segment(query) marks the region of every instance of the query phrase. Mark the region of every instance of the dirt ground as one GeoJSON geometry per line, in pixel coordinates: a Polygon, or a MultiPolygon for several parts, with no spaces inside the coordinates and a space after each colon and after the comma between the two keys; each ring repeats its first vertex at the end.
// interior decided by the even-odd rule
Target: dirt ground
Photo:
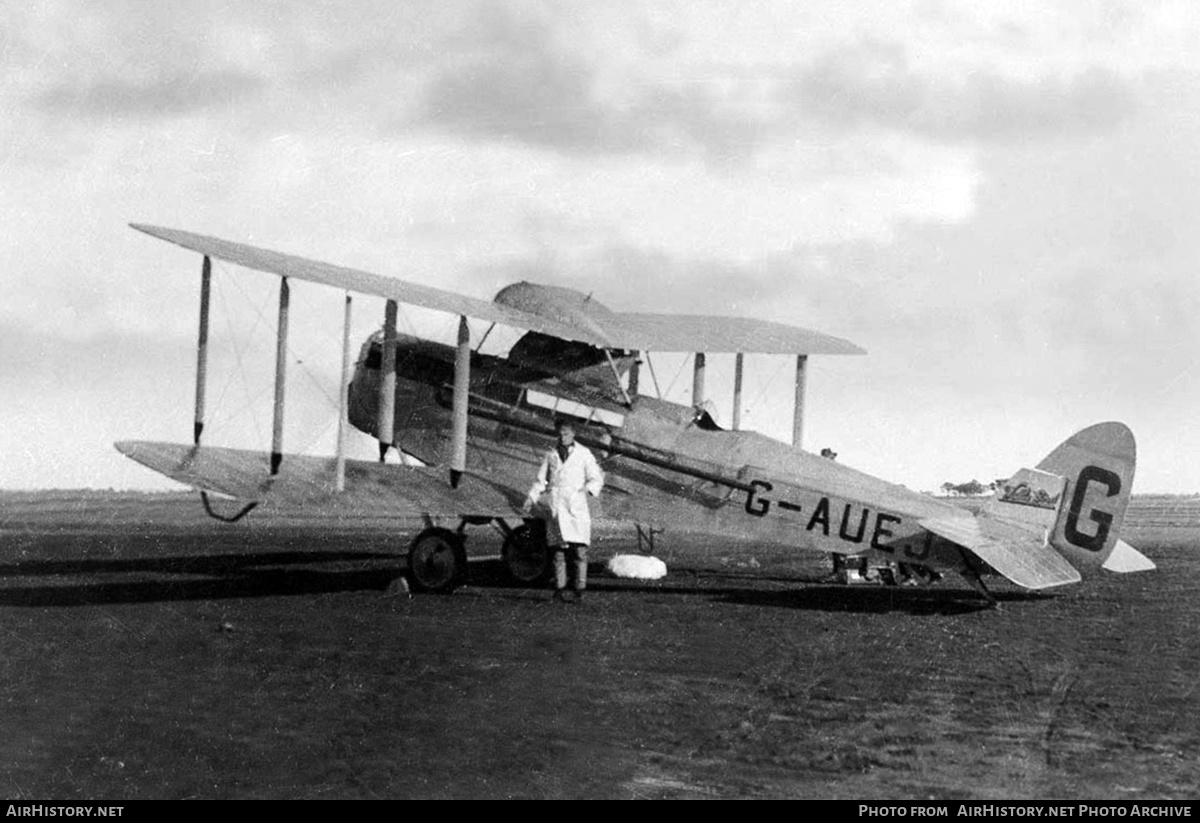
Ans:
{"type": "MultiPolygon", "coordinates": [[[[385,592],[413,526],[253,514],[235,526],[208,521],[191,496],[86,493],[0,494],[0,794],[13,799],[256,798],[507,798],[1188,799],[1200,794],[1200,501],[1137,500],[1124,536],[1160,565],[1154,574],[1104,576],[1041,596],[996,582],[1001,608],[992,611],[958,578],[920,589],[829,585],[824,557],[682,539],[659,552],[671,570],[661,584],[616,580],[594,566],[592,593],[581,605],[550,604],[546,592],[509,586],[493,559],[474,560],[471,585],[448,597],[385,592]]],[[[599,540],[597,559],[632,547],[632,532],[599,540]]],[[[497,540],[478,529],[472,554],[494,554],[497,540]]]]}

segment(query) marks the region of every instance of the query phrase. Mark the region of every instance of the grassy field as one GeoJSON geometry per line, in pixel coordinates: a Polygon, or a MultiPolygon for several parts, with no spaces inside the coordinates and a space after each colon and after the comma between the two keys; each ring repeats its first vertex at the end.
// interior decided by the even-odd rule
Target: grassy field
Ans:
{"type": "MultiPolygon", "coordinates": [[[[412,528],[391,522],[254,515],[231,527],[208,520],[190,496],[89,493],[0,494],[0,697],[6,733],[0,737],[0,792],[11,798],[104,798],[713,797],[1045,799],[1052,798],[1190,799],[1200,795],[1200,500],[1192,498],[1135,498],[1124,537],[1160,564],[1154,574],[1110,575],[1038,596],[998,583],[1001,609],[990,610],[958,579],[918,589],[827,585],[824,557],[695,541],[673,548],[667,580],[647,585],[596,575],[591,597],[581,606],[551,606],[544,592],[509,586],[492,560],[476,561],[472,584],[450,597],[387,594],[412,528]]],[[[600,551],[625,547],[630,535],[605,534],[600,551]]],[[[495,549],[481,529],[476,554],[495,549]]]]}

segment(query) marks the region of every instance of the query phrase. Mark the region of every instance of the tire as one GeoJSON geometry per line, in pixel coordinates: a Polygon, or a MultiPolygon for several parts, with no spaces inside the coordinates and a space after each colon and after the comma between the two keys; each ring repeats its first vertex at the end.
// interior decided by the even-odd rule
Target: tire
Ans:
{"type": "Polygon", "coordinates": [[[466,557],[462,538],[454,532],[441,528],[429,528],[419,533],[411,542],[408,554],[408,577],[413,589],[424,592],[449,593],[464,583],[466,576],[466,557]]]}
{"type": "Polygon", "coordinates": [[[528,520],[525,524],[511,531],[505,539],[501,551],[503,563],[511,579],[520,585],[533,586],[545,583],[552,573],[552,565],[545,537],[545,523],[540,520],[528,520]]]}

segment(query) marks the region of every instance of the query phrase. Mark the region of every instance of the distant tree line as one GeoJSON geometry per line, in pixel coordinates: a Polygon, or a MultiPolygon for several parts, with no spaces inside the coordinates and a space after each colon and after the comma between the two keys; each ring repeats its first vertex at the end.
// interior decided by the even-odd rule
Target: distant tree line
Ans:
{"type": "Polygon", "coordinates": [[[993,481],[986,486],[977,480],[973,479],[965,483],[957,484],[947,481],[940,486],[943,493],[949,496],[978,496],[988,492],[999,490],[1007,482],[1007,478],[1001,478],[993,481]]]}

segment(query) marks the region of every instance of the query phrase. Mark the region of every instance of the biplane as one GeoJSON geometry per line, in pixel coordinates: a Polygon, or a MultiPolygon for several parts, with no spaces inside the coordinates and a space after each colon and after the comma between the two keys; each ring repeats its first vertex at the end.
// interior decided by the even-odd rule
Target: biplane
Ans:
{"type": "Polygon", "coordinates": [[[124,455],[200,492],[210,514],[235,521],[260,503],[288,507],[364,504],[377,513],[420,518],[425,524],[407,546],[408,580],[418,590],[447,592],[467,581],[467,526],[493,524],[504,532],[502,560],[514,579],[530,585],[545,578],[549,562],[544,530],[521,509],[558,417],[572,420],[579,439],[599,457],[607,480],[593,517],[633,523],[640,538],[678,529],[899,564],[929,572],[957,571],[992,604],[996,601],[982,579],[995,574],[1036,591],[1081,581],[1080,569],[1125,572],[1153,569],[1155,564],[1119,538],[1136,466],[1135,441],[1128,427],[1115,421],[1089,426],[1065,441],[1034,467],[1020,470],[977,512],[904,488],[800,449],[808,356],[865,353],[847,340],[789,325],[746,318],[615,312],[590,296],[567,288],[522,282],[505,287],[490,301],[389,277],[178,230],[135,224],[132,228],[202,255],[195,416],[191,444],[128,441],[115,444],[124,455]],[[213,259],[280,277],[271,451],[258,452],[203,444],[211,272],[213,259]],[[342,360],[342,409],[336,455],[329,459],[283,452],[290,288],[292,279],[313,282],[347,292],[342,360]],[[743,358],[747,352],[795,356],[795,403],[792,445],[739,427],[743,358]],[[674,403],[639,392],[641,367],[657,351],[692,354],[692,404],[674,403]],[[705,406],[705,372],[708,353],[736,354],[732,428],[720,428],[705,406]],[[458,316],[457,344],[443,344],[397,332],[397,307],[401,302],[458,316]],[[350,309],[354,292],[386,300],[382,329],[370,335],[351,364],[350,309]],[[345,445],[350,425],[378,439],[380,462],[347,459],[345,445]],[[504,356],[482,354],[481,344],[496,323],[523,333],[504,356]],[[209,493],[244,503],[231,518],[215,513],[209,493]],[[384,461],[393,448],[417,460],[411,465],[384,461]],[[472,337],[469,319],[490,324],[482,336],[472,337]]]}

